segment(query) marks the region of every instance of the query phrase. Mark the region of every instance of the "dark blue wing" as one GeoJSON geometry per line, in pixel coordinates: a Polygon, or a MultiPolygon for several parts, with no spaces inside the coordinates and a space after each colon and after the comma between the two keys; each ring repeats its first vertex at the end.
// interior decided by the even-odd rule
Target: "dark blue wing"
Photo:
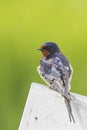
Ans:
{"type": "Polygon", "coordinates": [[[43,74],[47,80],[51,81],[55,79],[61,79],[61,80],[64,86],[65,85],[66,86],[71,74],[70,64],[69,66],[67,59],[64,58],[63,61],[58,57],[53,57],[49,59],[47,59],[47,60],[43,58],[42,60],[41,58],[40,65],[40,70],[43,74]]]}

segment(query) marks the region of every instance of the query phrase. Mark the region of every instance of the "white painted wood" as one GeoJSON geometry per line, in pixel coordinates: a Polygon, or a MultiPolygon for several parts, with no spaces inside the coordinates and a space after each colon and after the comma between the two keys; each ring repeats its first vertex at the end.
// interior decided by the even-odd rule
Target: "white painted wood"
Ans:
{"type": "Polygon", "coordinates": [[[22,118],[20,124],[19,129],[17,130],[87,130],[87,97],[75,94],[72,93],[73,100],[71,102],[73,113],[76,123],[70,123],[67,110],[62,96],[58,92],[51,89],[46,86],[40,84],[34,83],[32,83],[30,89],[29,93],[25,107],[22,118]]]}

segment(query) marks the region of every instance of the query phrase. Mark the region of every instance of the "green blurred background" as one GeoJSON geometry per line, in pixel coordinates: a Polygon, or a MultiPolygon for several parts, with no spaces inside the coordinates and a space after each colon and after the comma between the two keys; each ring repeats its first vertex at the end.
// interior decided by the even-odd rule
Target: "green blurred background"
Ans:
{"type": "Polygon", "coordinates": [[[46,41],[52,41],[57,42],[63,53],[67,56],[73,67],[74,71],[72,82],[72,92],[87,96],[87,85],[86,87],[87,81],[86,77],[87,75],[87,0],[36,0],[38,1],[30,0],[17,0],[13,1],[9,0],[0,1],[0,130],[17,130],[19,125],[22,114],[27,97],[30,85],[33,82],[44,84],[44,83],[37,73],[36,68],[38,66],[40,57],[41,57],[41,53],[36,50],[40,45],[46,41]]]}

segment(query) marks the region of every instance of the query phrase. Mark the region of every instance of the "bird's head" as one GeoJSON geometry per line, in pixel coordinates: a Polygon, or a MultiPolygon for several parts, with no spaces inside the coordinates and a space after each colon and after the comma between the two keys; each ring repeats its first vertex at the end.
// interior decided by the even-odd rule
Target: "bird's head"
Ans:
{"type": "Polygon", "coordinates": [[[41,50],[41,51],[43,55],[43,56],[47,57],[54,53],[59,51],[59,48],[56,43],[52,42],[47,42],[45,43],[41,46],[42,47],[37,50],[41,50]]]}

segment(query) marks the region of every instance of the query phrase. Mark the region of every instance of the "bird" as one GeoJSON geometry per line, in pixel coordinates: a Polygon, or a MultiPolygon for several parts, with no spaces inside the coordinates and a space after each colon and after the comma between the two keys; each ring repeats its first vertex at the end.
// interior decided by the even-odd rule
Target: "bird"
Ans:
{"type": "Polygon", "coordinates": [[[40,48],[37,49],[41,51],[43,56],[42,57],[40,60],[40,64],[37,68],[37,70],[40,76],[47,84],[50,88],[54,89],[60,93],[64,99],[64,101],[68,111],[69,117],[70,122],[74,122],[75,124],[75,120],[74,117],[72,113],[71,101],[72,99],[71,100],[70,87],[71,89],[70,83],[72,76],[73,71],[72,67],[70,63],[63,53],[61,51],[57,43],[53,42],[46,42],[42,44],[40,48]]]}

